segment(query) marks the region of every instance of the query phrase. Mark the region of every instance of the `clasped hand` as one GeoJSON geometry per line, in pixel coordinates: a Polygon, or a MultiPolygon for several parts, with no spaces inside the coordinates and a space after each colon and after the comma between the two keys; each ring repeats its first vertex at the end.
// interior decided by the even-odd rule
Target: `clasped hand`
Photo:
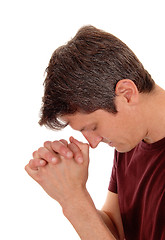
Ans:
{"type": "Polygon", "coordinates": [[[88,177],[89,155],[89,144],[82,143],[72,137],[70,139],[70,143],[64,140],[56,141],[52,142],[48,141],[43,144],[45,145],[33,153],[33,159],[26,165],[25,169],[30,176],[37,182],[38,182],[47,193],[50,196],[54,199],[59,202],[62,207],[66,204],[65,203],[77,195],[86,188],[86,182],[88,177]]]}

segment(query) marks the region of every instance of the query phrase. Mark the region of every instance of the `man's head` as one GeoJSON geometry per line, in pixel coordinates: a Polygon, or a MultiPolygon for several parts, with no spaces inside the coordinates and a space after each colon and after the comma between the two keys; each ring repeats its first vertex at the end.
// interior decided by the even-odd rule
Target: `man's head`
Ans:
{"type": "Polygon", "coordinates": [[[127,79],[123,79],[118,82],[115,90],[116,94],[115,101],[115,105],[118,112],[115,114],[102,109],[99,109],[91,113],[87,113],[77,112],[73,114],[68,115],[68,114],[61,117],[62,121],[68,124],[74,129],[81,132],[88,142],[92,148],[96,148],[100,142],[104,142],[116,148],[117,151],[122,152],[127,152],[134,148],[142,139],[147,140],[149,136],[149,127],[151,118],[147,116],[152,116],[152,103],[155,99],[156,95],[156,89],[149,94],[139,93],[139,92],[135,84],[131,80],[127,79]]]}
{"type": "Polygon", "coordinates": [[[59,119],[63,116],[73,114],[77,112],[88,114],[100,109],[104,110],[115,115],[117,112],[115,101],[117,95],[116,88],[118,82],[124,79],[129,79],[134,83],[140,93],[149,93],[154,87],[154,82],[149,74],[135,55],[121,40],[110,34],[102,31],[91,26],[87,26],[80,29],[74,38],[65,45],[60,47],[53,53],[46,71],[47,75],[45,81],[45,91],[43,99],[43,105],[41,111],[41,117],[40,124],[48,126],[54,129],[60,129],[65,126],[59,119]]]}

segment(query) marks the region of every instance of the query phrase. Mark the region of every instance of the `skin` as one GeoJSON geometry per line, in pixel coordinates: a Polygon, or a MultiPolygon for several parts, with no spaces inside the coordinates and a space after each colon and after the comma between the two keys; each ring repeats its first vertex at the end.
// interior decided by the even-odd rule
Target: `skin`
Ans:
{"type": "Polygon", "coordinates": [[[124,239],[124,233],[119,208],[117,194],[108,192],[107,198],[101,212],[97,211],[89,194],[86,189],[86,182],[88,177],[89,155],[89,147],[96,148],[100,142],[104,142],[114,147],[120,152],[126,152],[132,149],[142,140],[150,144],[159,140],[165,137],[165,111],[164,107],[165,103],[165,91],[156,85],[154,90],[150,94],[139,93],[134,83],[128,79],[124,79],[119,81],[116,87],[116,96],[115,101],[118,112],[116,115],[100,109],[90,114],[86,114],[78,112],[73,115],[69,115],[63,116],[62,120],[66,121],[74,129],[82,132],[90,145],[82,143],[71,137],[69,144],[64,140],[51,142],[49,141],[45,142],[43,146],[33,153],[33,159],[29,162],[25,168],[27,172],[34,180],[38,182],[49,195],[60,203],[63,209],[64,214],[73,225],[81,238],[85,240],[100,239],[124,239]],[[86,224],[92,229],[96,227],[93,223],[97,224],[97,228],[96,235],[90,235],[90,231],[87,231],[86,224]],[[81,227],[77,222],[77,217],[81,223],[81,227]],[[82,217],[82,208],[85,214],[82,217]],[[74,205],[74,209],[70,207],[74,205]],[[104,224],[108,227],[108,231],[104,224]]]}

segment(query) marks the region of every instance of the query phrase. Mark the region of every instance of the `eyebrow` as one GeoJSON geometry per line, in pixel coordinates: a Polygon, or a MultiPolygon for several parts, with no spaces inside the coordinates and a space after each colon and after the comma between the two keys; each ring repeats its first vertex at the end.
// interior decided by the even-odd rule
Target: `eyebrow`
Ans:
{"type": "Polygon", "coordinates": [[[81,132],[85,130],[94,125],[95,127],[96,123],[92,123],[88,125],[83,127],[79,130],[81,132]]]}
{"type": "MultiPolygon", "coordinates": [[[[85,127],[83,127],[79,130],[75,130],[78,131],[80,131],[81,132],[85,130],[85,127]]],[[[67,121],[66,124],[70,126],[72,128],[70,124],[70,121],[67,121]]],[[[73,129],[74,129],[74,128],[73,127],[73,129]]]]}

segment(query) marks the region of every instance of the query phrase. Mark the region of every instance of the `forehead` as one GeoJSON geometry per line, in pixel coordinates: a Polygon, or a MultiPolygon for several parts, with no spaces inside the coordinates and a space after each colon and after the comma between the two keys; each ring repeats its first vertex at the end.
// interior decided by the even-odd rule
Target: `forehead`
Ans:
{"type": "Polygon", "coordinates": [[[94,118],[94,114],[92,113],[89,114],[85,113],[76,112],[76,113],[68,115],[65,115],[61,117],[61,120],[69,124],[71,127],[76,129],[85,124],[85,125],[90,123],[92,122],[94,118]]]}
{"type": "Polygon", "coordinates": [[[61,119],[67,123],[73,128],[75,129],[79,129],[89,125],[95,124],[99,122],[105,122],[105,120],[109,117],[109,113],[103,110],[97,110],[93,112],[88,114],[89,113],[83,113],[77,112],[74,114],[68,115],[64,115],[61,119]]]}

